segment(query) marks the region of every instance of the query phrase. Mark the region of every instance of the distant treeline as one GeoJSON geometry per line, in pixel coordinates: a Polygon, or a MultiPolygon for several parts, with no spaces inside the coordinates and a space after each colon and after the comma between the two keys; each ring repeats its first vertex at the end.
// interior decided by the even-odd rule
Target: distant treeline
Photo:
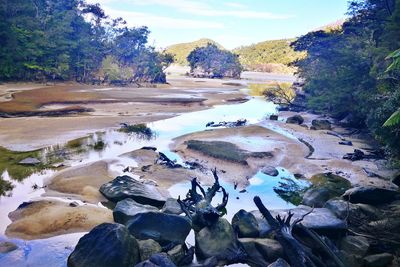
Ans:
{"type": "Polygon", "coordinates": [[[307,52],[307,56],[295,63],[299,70],[299,76],[305,79],[305,91],[308,95],[308,106],[315,110],[329,113],[339,119],[343,119],[355,126],[367,127],[381,143],[385,145],[389,153],[396,157],[400,157],[400,16],[400,0],[354,0],[349,2],[349,19],[339,28],[328,31],[316,31],[303,36],[293,43],[293,47],[296,51],[307,52]]]}
{"type": "Polygon", "coordinates": [[[113,82],[165,82],[164,67],[172,62],[172,57],[155,51],[148,43],[149,30],[145,27],[137,28],[128,28],[122,18],[112,19],[108,17],[99,5],[91,5],[82,0],[0,0],[0,80],[4,81],[11,80],[75,80],[81,82],[104,81],[113,82]]]}

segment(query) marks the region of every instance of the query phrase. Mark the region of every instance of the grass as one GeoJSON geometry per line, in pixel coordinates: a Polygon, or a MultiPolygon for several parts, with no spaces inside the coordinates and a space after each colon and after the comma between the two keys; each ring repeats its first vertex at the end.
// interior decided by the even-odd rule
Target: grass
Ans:
{"type": "Polygon", "coordinates": [[[142,135],[150,138],[151,137],[154,135],[153,131],[145,124],[137,124],[133,125],[130,125],[124,126],[119,129],[120,132],[129,133],[133,133],[140,134],[142,135]]]}
{"type": "Polygon", "coordinates": [[[214,158],[228,161],[242,164],[246,165],[248,164],[246,160],[250,157],[262,158],[265,157],[272,157],[272,154],[269,152],[249,152],[241,149],[234,144],[228,142],[220,141],[208,141],[190,140],[186,142],[188,149],[194,150],[199,152],[203,154],[214,158]]]}

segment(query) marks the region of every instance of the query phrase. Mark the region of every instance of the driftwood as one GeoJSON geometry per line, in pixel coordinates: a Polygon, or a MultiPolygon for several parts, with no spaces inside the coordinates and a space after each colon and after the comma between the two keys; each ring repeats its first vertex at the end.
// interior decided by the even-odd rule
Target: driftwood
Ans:
{"type": "Polygon", "coordinates": [[[229,195],[223,187],[219,183],[219,178],[217,174],[217,170],[213,169],[212,171],[215,181],[212,187],[208,188],[206,192],[203,187],[198,183],[196,178],[193,178],[191,182],[191,188],[187,194],[186,198],[182,200],[178,197],[178,202],[182,209],[189,219],[191,219],[194,230],[199,230],[206,226],[210,226],[214,224],[225,212],[225,208],[228,202],[229,195]],[[211,204],[212,200],[215,196],[218,191],[223,193],[222,203],[214,207],[211,204]],[[200,193],[196,192],[199,188],[200,193]]]}
{"type": "Polygon", "coordinates": [[[340,267],[344,267],[344,265],[335,253],[323,238],[313,231],[310,230],[299,224],[306,216],[312,213],[313,209],[299,218],[291,222],[293,215],[289,210],[288,216],[282,218],[279,214],[275,219],[271,214],[267,208],[263,204],[260,198],[257,195],[254,199],[255,204],[263,216],[274,231],[276,240],[281,244],[288,259],[292,267],[308,267],[327,266],[325,262],[320,256],[315,254],[314,251],[305,245],[293,235],[293,229],[295,226],[299,226],[302,231],[306,236],[308,240],[312,240],[314,246],[316,246],[333,262],[334,266],[340,267]]]}

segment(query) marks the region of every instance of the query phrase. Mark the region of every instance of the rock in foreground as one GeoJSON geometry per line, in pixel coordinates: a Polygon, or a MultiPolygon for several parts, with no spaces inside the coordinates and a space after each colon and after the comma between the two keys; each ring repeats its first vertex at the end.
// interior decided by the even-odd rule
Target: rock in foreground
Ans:
{"type": "Polygon", "coordinates": [[[129,267],[133,266],[140,261],[138,243],[135,238],[131,236],[127,228],[123,225],[117,224],[104,223],[97,226],[81,238],[74,250],[68,259],[68,267],[129,267]]]}
{"type": "Polygon", "coordinates": [[[376,187],[361,186],[363,187],[358,187],[352,188],[348,190],[344,193],[342,197],[352,203],[359,203],[370,204],[375,205],[388,203],[400,198],[400,192],[385,189],[376,187]]]}
{"type": "Polygon", "coordinates": [[[121,201],[119,201],[113,211],[113,213],[114,221],[118,223],[124,224],[129,220],[135,215],[139,213],[150,212],[148,211],[153,211],[157,212],[158,210],[157,208],[153,207],[153,206],[140,204],[133,200],[129,198],[128,198],[121,201]]]}

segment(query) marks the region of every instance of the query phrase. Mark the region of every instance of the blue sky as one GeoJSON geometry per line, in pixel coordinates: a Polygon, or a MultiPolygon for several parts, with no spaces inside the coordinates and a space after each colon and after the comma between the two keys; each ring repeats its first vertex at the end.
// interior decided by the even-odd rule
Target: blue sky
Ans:
{"type": "Polygon", "coordinates": [[[312,30],[345,17],[347,6],[347,0],[221,0],[217,1],[206,0],[86,0],[91,3],[100,3],[110,17],[123,17],[131,27],[145,25],[151,30],[150,43],[157,47],[165,47],[171,44],[192,41],[203,37],[213,39],[229,49],[262,41],[300,36],[312,30]]]}

